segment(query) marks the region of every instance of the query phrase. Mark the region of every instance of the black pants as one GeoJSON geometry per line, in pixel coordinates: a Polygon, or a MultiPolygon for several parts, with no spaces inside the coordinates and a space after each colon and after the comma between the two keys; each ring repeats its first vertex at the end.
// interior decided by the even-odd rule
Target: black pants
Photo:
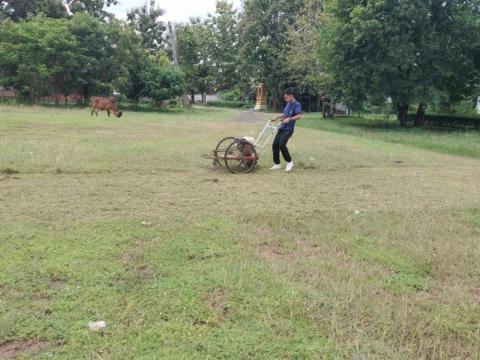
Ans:
{"type": "Polygon", "coordinates": [[[286,145],[293,134],[293,131],[289,130],[279,130],[275,138],[272,146],[273,156],[273,160],[275,164],[280,164],[280,152],[281,152],[286,162],[291,162],[292,160],[288,149],[286,145]]]}

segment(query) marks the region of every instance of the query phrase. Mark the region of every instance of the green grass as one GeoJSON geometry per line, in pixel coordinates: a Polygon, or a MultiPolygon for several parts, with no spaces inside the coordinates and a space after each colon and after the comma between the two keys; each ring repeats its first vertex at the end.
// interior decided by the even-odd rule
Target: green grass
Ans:
{"type": "MultiPolygon", "coordinates": [[[[201,155],[211,150],[219,139],[229,135],[255,135],[263,123],[230,121],[238,116],[238,111],[211,109],[174,110],[161,113],[127,112],[123,118],[90,117],[88,110],[0,106],[0,358],[41,359],[364,359],[477,359],[479,354],[480,250],[478,243],[480,232],[480,159],[441,147],[466,134],[376,130],[349,124],[347,120],[324,121],[308,117],[289,144],[297,166],[293,173],[269,172],[271,152],[262,153],[258,169],[250,175],[235,176],[222,171],[212,171],[201,155]],[[108,324],[103,334],[89,331],[88,321],[103,320],[108,324]],[[440,151],[414,144],[412,137],[436,143],[440,151]]],[[[464,148],[477,149],[476,133],[463,140],[464,148]]]]}
{"type": "Polygon", "coordinates": [[[346,134],[376,139],[391,143],[396,143],[437,152],[471,157],[480,158],[480,131],[455,131],[423,129],[416,129],[412,128],[402,129],[394,116],[390,116],[390,120],[386,120],[384,116],[366,115],[359,117],[354,116],[350,117],[338,117],[331,120],[325,120],[318,114],[307,114],[299,126],[342,134],[346,134]]]}

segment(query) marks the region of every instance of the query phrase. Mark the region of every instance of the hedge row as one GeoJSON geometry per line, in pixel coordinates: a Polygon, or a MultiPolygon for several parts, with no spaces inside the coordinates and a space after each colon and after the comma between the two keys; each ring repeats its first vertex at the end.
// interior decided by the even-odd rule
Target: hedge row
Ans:
{"type": "MultiPolygon", "coordinates": [[[[461,128],[480,129],[480,117],[470,116],[449,115],[425,115],[425,126],[430,127],[440,127],[457,128],[461,128]]],[[[415,118],[415,114],[409,114],[409,120],[413,122],[415,118]]]]}

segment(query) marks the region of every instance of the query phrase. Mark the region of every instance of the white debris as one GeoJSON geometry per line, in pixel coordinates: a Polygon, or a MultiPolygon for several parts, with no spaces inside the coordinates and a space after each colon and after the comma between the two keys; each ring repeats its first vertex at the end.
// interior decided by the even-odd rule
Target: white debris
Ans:
{"type": "Polygon", "coordinates": [[[106,325],[105,321],[99,321],[95,322],[90,322],[89,321],[88,326],[91,331],[99,331],[103,330],[106,326],[106,325]]]}
{"type": "Polygon", "coordinates": [[[359,210],[355,210],[354,214],[355,212],[355,215],[357,215],[361,213],[359,210]]]}
{"type": "Polygon", "coordinates": [[[143,226],[150,227],[153,225],[153,224],[149,222],[144,221],[141,223],[143,226]]]}

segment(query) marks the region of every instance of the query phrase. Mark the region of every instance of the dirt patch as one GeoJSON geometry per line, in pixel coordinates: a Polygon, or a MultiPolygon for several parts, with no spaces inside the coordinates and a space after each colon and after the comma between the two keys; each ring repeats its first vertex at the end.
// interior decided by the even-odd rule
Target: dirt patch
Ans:
{"type": "Polygon", "coordinates": [[[47,309],[50,307],[51,301],[50,297],[48,295],[44,294],[35,294],[31,299],[33,304],[41,308],[47,309]]]}
{"type": "Polygon", "coordinates": [[[145,263],[144,248],[144,243],[142,239],[137,242],[137,247],[130,252],[125,254],[120,255],[117,259],[127,273],[131,274],[135,279],[140,280],[148,280],[152,278],[154,273],[153,268],[149,265],[145,263]]]}
{"type": "Polygon", "coordinates": [[[8,341],[0,344],[0,359],[5,360],[10,359],[14,359],[21,355],[32,355],[39,352],[47,346],[44,342],[37,340],[28,340],[23,342],[8,341]]]}
{"type": "Polygon", "coordinates": [[[64,279],[55,278],[51,280],[51,287],[57,289],[64,289],[68,284],[68,282],[64,279]]]}
{"type": "Polygon", "coordinates": [[[226,290],[222,288],[214,289],[208,292],[203,296],[202,301],[207,306],[213,311],[217,313],[222,320],[226,320],[230,314],[230,309],[228,305],[228,295],[226,290]]]}
{"type": "Polygon", "coordinates": [[[259,255],[263,258],[270,261],[286,260],[288,257],[288,253],[285,253],[287,252],[281,250],[277,245],[273,244],[266,243],[262,243],[258,248],[259,255]]]}

